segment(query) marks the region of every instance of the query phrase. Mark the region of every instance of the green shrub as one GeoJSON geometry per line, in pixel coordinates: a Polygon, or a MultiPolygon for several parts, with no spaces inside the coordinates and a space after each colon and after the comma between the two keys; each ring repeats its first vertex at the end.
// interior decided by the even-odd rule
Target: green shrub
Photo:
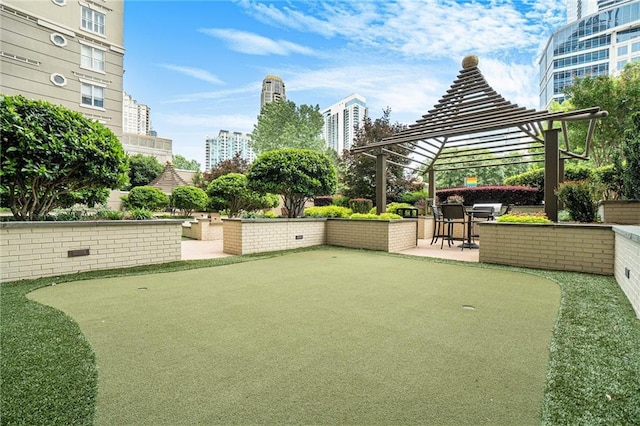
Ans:
{"type": "Polygon", "coordinates": [[[349,206],[354,213],[367,213],[372,209],[373,203],[372,199],[360,198],[354,198],[349,200],[349,206]]]}
{"type": "Polygon", "coordinates": [[[96,218],[98,219],[109,220],[122,220],[124,217],[124,213],[120,211],[108,210],[101,210],[96,213],[96,218]]]}
{"type": "Polygon", "coordinates": [[[314,198],[313,202],[315,207],[319,207],[332,205],[333,203],[333,197],[331,196],[318,196],[314,198]]]}
{"type": "Polygon", "coordinates": [[[497,222],[512,223],[552,223],[552,221],[547,218],[545,213],[541,212],[533,213],[521,213],[515,212],[510,214],[506,214],[498,217],[496,220],[497,222]]]}
{"type": "MultiPolygon", "coordinates": [[[[407,203],[403,203],[393,202],[386,205],[386,213],[396,214],[398,208],[409,208],[413,207],[413,206],[407,203]]],[[[373,207],[367,212],[371,214],[376,214],[377,212],[376,207],[373,207]]]]}
{"type": "Polygon", "coordinates": [[[383,213],[380,215],[369,213],[355,213],[350,216],[351,219],[355,219],[378,220],[389,220],[402,219],[402,217],[396,214],[392,213],[383,213]]]}
{"type": "Polygon", "coordinates": [[[344,218],[348,218],[354,212],[350,209],[345,207],[330,205],[331,206],[313,207],[309,207],[304,210],[304,217],[321,217],[344,218]]]}
{"type": "Polygon", "coordinates": [[[207,187],[207,193],[209,196],[209,208],[214,211],[225,212],[230,217],[235,217],[243,214],[249,212],[276,207],[279,203],[278,196],[268,193],[263,195],[253,190],[249,186],[248,179],[246,175],[239,173],[229,173],[213,180],[207,187]]]}
{"type": "Polygon", "coordinates": [[[270,210],[262,212],[243,212],[240,217],[245,218],[265,219],[269,219],[278,218],[279,216],[274,212],[270,210]]]}
{"type": "Polygon", "coordinates": [[[122,198],[123,200],[123,205],[128,209],[147,209],[153,211],[160,211],[165,209],[169,204],[169,199],[168,195],[158,188],[150,186],[139,186],[131,189],[128,195],[122,198]]]}
{"type": "Polygon", "coordinates": [[[338,206],[345,207],[349,207],[349,203],[350,199],[349,197],[342,196],[338,196],[333,198],[333,204],[338,206]]]}
{"type": "Polygon", "coordinates": [[[171,198],[171,205],[173,208],[181,210],[183,215],[187,216],[192,214],[195,211],[202,211],[207,207],[208,197],[205,191],[200,188],[193,186],[179,186],[172,191],[171,198]]]}
{"type": "Polygon", "coordinates": [[[584,223],[595,222],[597,215],[596,189],[594,182],[584,180],[582,181],[569,181],[560,184],[556,194],[565,207],[573,220],[584,223]]]}
{"type": "Polygon", "coordinates": [[[621,198],[624,192],[623,185],[623,173],[621,164],[619,162],[619,155],[614,155],[614,164],[600,167],[594,171],[594,176],[596,180],[601,187],[603,192],[602,197],[605,200],[612,199],[616,200],[621,198]]]}
{"type": "Polygon", "coordinates": [[[127,161],[122,145],[115,134],[102,124],[68,108],[41,100],[30,100],[21,95],[9,96],[0,93],[0,206],[9,208],[16,219],[31,221],[43,220],[54,208],[69,207],[74,203],[90,204],[104,200],[105,189],[119,189],[127,180],[127,161]]]}
{"type": "Polygon", "coordinates": [[[148,209],[142,208],[134,208],[128,211],[128,213],[127,218],[135,220],[144,220],[153,219],[154,215],[152,211],[148,209]]]}

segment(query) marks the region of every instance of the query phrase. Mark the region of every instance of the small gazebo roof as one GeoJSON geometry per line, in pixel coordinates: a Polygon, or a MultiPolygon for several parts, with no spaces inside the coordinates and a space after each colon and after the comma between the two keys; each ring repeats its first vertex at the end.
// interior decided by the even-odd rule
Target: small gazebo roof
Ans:
{"type": "Polygon", "coordinates": [[[478,59],[474,54],[464,58],[462,64],[463,68],[451,86],[434,107],[408,128],[380,141],[352,148],[352,152],[372,156],[386,153],[389,163],[420,171],[432,170],[436,171],[461,169],[505,164],[542,162],[544,157],[544,130],[559,124],[563,135],[562,144],[559,148],[561,158],[586,158],[583,154],[572,152],[567,131],[567,122],[579,120],[590,120],[590,126],[586,141],[587,149],[591,138],[596,119],[607,115],[597,107],[567,112],[539,111],[522,107],[508,101],[488,84],[478,67],[478,59]]]}
{"type": "Polygon", "coordinates": [[[158,188],[167,194],[171,194],[173,190],[177,187],[182,186],[189,185],[180,175],[173,166],[171,162],[167,162],[163,171],[148,185],[158,188]]]}

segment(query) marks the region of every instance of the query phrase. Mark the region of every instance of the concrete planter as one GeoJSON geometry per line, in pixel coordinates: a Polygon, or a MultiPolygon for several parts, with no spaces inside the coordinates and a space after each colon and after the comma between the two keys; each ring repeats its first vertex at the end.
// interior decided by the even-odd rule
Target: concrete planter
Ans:
{"type": "Polygon", "coordinates": [[[483,262],[542,269],[574,271],[608,275],[612,275],[614,271],[614,233],[611,225],[591,224],[533,224],[482,222],[479,225],[480,244],[479,261],[483,262]]]}
{"type": "Polygon", "coordinates": [[[150,220],[136,221],[123,220],[119,221],[22,222],[0,222],[0,282],[36,278],[88,271],[179,261],[181,257],[181,220],[150,220]]]}
{"type": "Polygon", "coordinates": [[[598,213],[602,221],[606,223],[610,223],[628,225],[640,225],[640,200],[617,200],[613,201],[600,201],[598,208],[598,213]]]}
{"type": "Polygon", "coordinates": [[[416,246],[417,230],[417,221],[409,219],[385,221],[380,220],[333,219],[317,218],[303,218],[299,219],[223,219],[223,251],[228,254],[238,255],[299,248],[325,244],[346,247],[395,252],[416,246]]]}

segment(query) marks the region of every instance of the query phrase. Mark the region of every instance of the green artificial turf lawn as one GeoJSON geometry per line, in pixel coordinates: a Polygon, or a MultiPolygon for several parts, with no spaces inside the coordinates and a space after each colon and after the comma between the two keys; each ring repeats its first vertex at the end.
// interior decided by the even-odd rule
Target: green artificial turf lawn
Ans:
{"type": "Polygon", "coordinates": [[[270,259],[186,271],[81,281],[43,288],[30,294],[29,298],[62,310],[76,320],[95,353],[98,371],[97,424],[289,423],[430,424],[539,424],[552,335],[560,300],[558,284],[541,277],[507,270],[485,269],[340,249],[323,249],[289,254],[270,259]]]}

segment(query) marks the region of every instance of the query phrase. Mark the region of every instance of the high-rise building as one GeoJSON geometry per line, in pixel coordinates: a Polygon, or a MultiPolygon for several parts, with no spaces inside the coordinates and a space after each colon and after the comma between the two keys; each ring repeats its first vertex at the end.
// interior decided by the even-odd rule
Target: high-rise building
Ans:
{"type": "Polygon", "coordinates": [[[267,75],[263,81],[261,94],[261,98],[260,109],[266,104],[273,101],[282,100],[286,100],[285,84],[281,78],[277,76],[271,75],[267,75]]]}
{"type": "Polygon", "coordinates": [[[567,22],[570,23],[581,19],[585,16],[589,15],[598,11],[598,4],[600,0],[567,0],[567,22]]]}
{"type": "Polygon", "coordinates": [[[355,139],[355,126],[359,126],[368,115],[368,111],[365,98],[358,94],[354,93],[325,109],[321,112],[324,119],[324,123],[322,135],[328,147],[333,148],[340,156],[344,150],[349,150],[355,139]]]}
{"type": "Polygon", "coordinates": [[[564,98],[564,91],[575,79],[587,76],[614,75],[625,67],[627,63],[633,61],[640,61],[640,0],[598,0],[598,11],[578,19],[559,29],[552,34],[540,58],[540,81],[539,90],[540,106],[545,109],[555,100],[561,102],[564,98]]]}
{"type": "Polygon", "coordinates": [[[150,113],[150,107],[144,104],[140,104],[127,93],[123,91],[123,132],[133,134],[154,136],[151,134],[150,113]]]}
{"type": "Polygon", "coordinates": [[[218,136],[214,138],[207,138],[205,148],[205,169],[210,170],[218,164],[226,160],[231,160],[237,153],[242,158],[246,160],[250,163],[254,161],[256,156],[250,145],[251,139],[251,134],[244,134],[240,132],[231,132],[227,130],[220,130],[218,136]]]}
{"type": "Polygon", "coordinates": [[[81,1],[63,0],[36,1],[30,0],[1,0],[0,5],[1,37],[0,60],[0,92],[7,95],[20,94],[28,98],[45,100],[80,112],[87,117],[103,123],[119,137],[122,135],[123,75],[123,24],[124,2],[120,0],[81,1]]]}

